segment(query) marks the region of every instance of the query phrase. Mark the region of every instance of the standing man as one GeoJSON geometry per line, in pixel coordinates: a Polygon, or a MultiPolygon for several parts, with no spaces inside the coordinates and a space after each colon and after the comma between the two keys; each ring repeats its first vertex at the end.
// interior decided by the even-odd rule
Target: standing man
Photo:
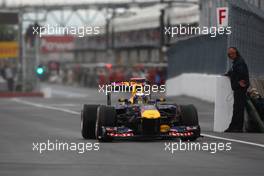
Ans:
{"type": "Polygon", "coordinates": [[[234,95],[233,113],[232,120],[229,126],[225,131],[226,132],[243,132],[244,115],[244,111],[246,103],[246,93],[249,86],[250,85],[249,78],[248,68],[245,62],[241,56],[238,50],[234,47],[230,47],[229,49],[228,47],[228,56],[232,62],[232,67],[225,75],[229,77],[231,82],[231,85],[234,95]]]}
{"type": "Polygon", "coordinates": [[[14,71],[12,65],[8,63],[6,63],[6,67],[4,68],[4,72],[5,78],[7,82],[8,91],[13,92],[14,88],[14,71]]]}

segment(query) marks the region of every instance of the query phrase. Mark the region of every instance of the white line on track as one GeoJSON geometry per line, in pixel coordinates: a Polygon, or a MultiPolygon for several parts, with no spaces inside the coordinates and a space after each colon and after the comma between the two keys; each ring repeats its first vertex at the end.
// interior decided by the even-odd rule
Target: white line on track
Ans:
{"type": "MultiPolygon", "coordinates": [[[[40,108],[44,108],[47,109],[60,111],[76,115],[80,115],[80,112],[69,110],[67,109],[54,107],[45,105],[32,102],[24,100],[19,99],[17,98],[12,99],[12,100],[18,103],[24,104],[40,108]]],[[[201,135],[209,138],[218,139],[228,141],[244,144],[255,146],[259,147],[264,148],[264,144],[262,144],[251,142],[240,140],[229,138],[222,137],[206,134],[202,133],[201,135]]]]}
{"type": "Polygon", "coordinates": [[[49,106],[53,106],[52,107],[54,106],[59,107],[80,107],[83,105],[81,104],[69,104],[65,103],[67,104],[49,104],[49,106]]]}
{"type": "Polygon", "coordinates": [[[82,98],[80,97],[84,98],[82,97],[88,97],[87,94],[83,94],[70,92],[61,90],[58,90],[60,91],[52,89],[52,94],[62,96],[66,97],[65,96],[69,98],[74,97],[79,98],[77,97],[82,98]]]}
{"type": "Polygon", "coordinates": [[[40,108],[42,108],[54,110],[60,111],[76,115],[80,115],[80,112],[74,111],[68,109],[55,107],[45,105],[32,102],[24,100],[18,99],[19,98],[16,98],[12,99],[12,100],[19,103],[28,105],[40,108]]]}
{"type": "Polygon", "coordinates": [[[239,143],[250,145],[256,146],[264,148],[264,144],[262,144],[251,142],[240,140],[229,138],[222,137],[206,134],[200,134],[203,136],[210,138],[218,139],[228,141],[239,143]]]}

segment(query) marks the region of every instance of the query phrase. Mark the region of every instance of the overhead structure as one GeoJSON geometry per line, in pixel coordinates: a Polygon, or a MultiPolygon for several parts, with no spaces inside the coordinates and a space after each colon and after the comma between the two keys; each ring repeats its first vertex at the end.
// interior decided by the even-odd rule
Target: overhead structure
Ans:
{"type": "Polygon", "coordinates": [[[20,12],[23,17],[22,21],[37,22],[45,22],[50,15],[53,21],[57,24],[63,26],[67,26],[74,15],[82,24],[91,24],[96,20],[99,15],[103,15],[105,19],[110,17],[110,19],[114,12],[115,17],[119,16],[118,10],[122,10],[121,15],[125,15],[130,14],[128,9],[135,8],[142,8],[160,4],[167,4],[181,6],[191,5],[200,3],[198,0],[81,0],[77,1],[63,0],[47,0],[45,1],[41,0],[37,0],[33,1],[27,0],[19,1],[21,0],[12,0],[8,1],[4,0],[0,1],[0,11],[16,12],[20,12]],[[96,12],[92,15],[89,12],[92,10],[96,12]],[[81,9],[84,13],[80,13],[81,9]]]}
{"type": "Polygon", "coordinates": [[[198,4],[198,0],[106,0],[92,0],[86,1],[82,0],[77,3],[67,0],[63,0],[49,1],[51,0],[45,1],[38,1],[40,0],[32,1],[24,1],[24,2],[13,0],[14,3],[12,3],[12,0],[10,2],[6,1],[1,1],[3,2],[1,6],[0,5],[0,10],[22,10],[26,12],[33,12],[37,10],[45,10],[43,9],[50,11],[66,9],[70,10],[89,9],[94,9],[99,10],[107,8],[113,9],[122,8],[130,8],[131,6],[144,7],[151,6],[157,4],[165,3],[166,4],[176,4],[174,3],[181,4],[198,4]]]}

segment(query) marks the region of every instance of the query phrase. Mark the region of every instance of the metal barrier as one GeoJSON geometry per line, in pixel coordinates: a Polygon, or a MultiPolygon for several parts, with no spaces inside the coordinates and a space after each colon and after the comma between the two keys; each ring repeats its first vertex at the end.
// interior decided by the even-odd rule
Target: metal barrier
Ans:
{"type": "Polygon", "coordinates": [[[250,82],[251,82],[251,86],[252,88],[256,88],[258,92],[259,92],[262,97],[264,97],[264,80],[262,79],[251,79],[250,82]]]}

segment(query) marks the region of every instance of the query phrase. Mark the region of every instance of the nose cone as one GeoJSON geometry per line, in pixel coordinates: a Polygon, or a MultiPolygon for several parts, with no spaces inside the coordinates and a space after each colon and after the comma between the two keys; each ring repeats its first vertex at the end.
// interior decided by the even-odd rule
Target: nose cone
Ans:
{"type": "Polygon", "coordinates": [[[155,119],[160,118],[160,114],[158,110],[145,110],[141,113],[141,117],[143,118],[150,119],[155,119]]]}

